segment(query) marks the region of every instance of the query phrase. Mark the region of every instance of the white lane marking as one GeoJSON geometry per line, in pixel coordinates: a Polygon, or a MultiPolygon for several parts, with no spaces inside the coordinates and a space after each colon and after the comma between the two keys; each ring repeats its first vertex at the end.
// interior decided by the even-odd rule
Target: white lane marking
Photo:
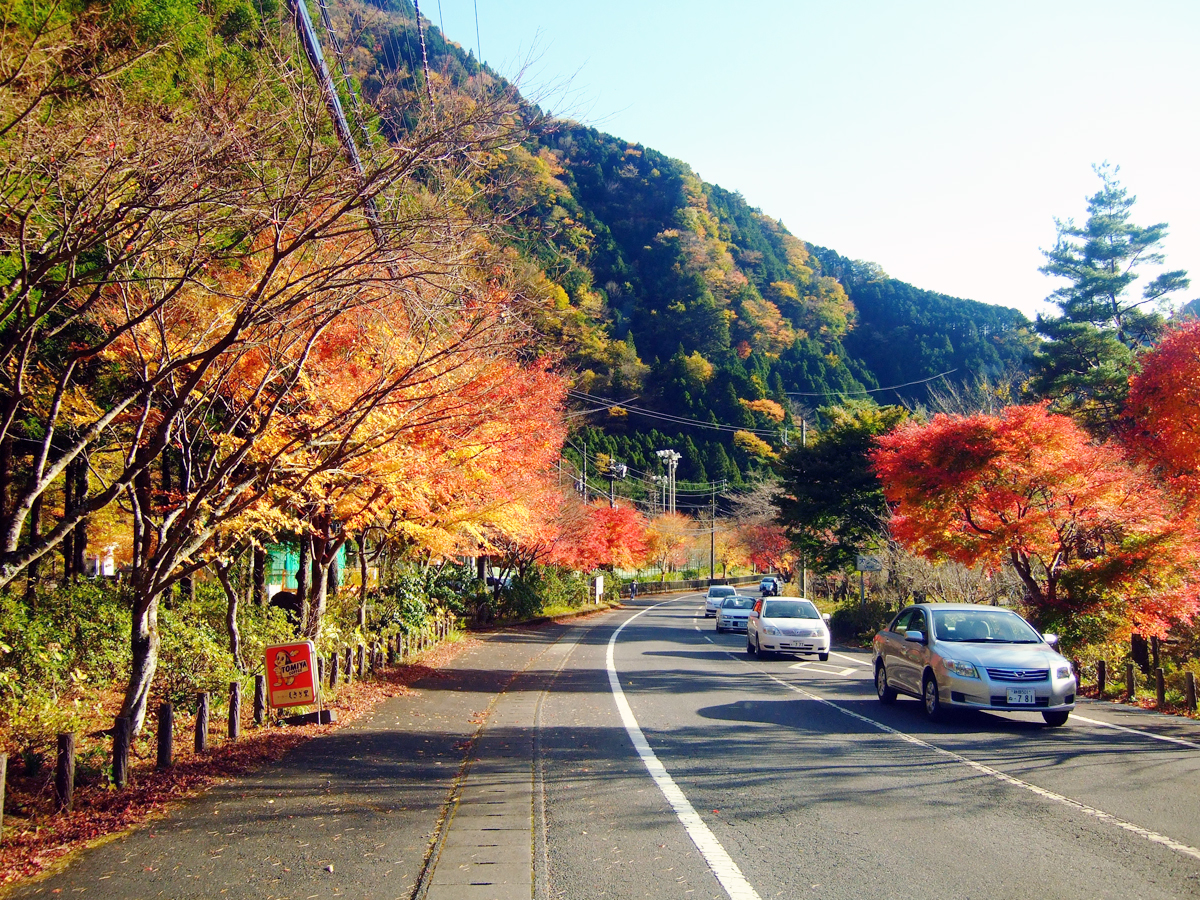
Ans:
{"type": "Polygon", "coordinates": [[[859,658],[836,652],[831,651],[831,655],[848,661],[857,666],[870,666],[868,662],[863,661],[859,658]]]}
{"type": "Polygon", "coordinates": [[[768,673],[763,672],[767,677],[789,690],[836,710],[843,714],[907,742],[944,756],[1009,785],[1025,789],[1045,799],[1056,802],[1140,836],[1177,852],[1200,860],[1200,849],[1184,844],[1158,833],[1121,819],[1104,811],[1014,777],[950,750],[932,744],[855,712],[768,673]]]}
{"type": "Polygon", "coordinates": [[[1072,720],[1112,729],[1179,745],[1195,749],[1200,749],[1200,743],[1194,742],[1179,738],[1158,734],[1085,717],[1072,713],[1072,720]]]}
{"type": "Polygon", "coordinates": [[[814,663],[806,661],[802,661],[788,667],[794,669],[807,669],[812,668],[820,674],[835,674],[844,677],[855,674],[857,670],[853,668],[846,668],[840,669],[834,666],[830,666],[819,663],[814,663]]]}
{"type": "Polygon", "coordinates": [[[623,629],[634,620],[649,611],[672,601],[664,601],[639,612],[629,618],[614,631],[608,644],[606,656],[607,671],[614,700],[631,741],[646,768],[731,900],[761,900],[760,896],[744,877],[738,867],[674,781],[648,744],[625,696],[616,670],[614,654],[616,640],[623,629]]]}

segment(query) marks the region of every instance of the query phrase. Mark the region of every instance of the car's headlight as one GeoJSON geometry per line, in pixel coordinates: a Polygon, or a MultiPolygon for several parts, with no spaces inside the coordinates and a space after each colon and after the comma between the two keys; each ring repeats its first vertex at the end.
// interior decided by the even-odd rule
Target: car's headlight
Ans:
{"type": "Polygon", "coordinates": [[[1073,673],[1070,665],[1064,665],[1066,666],[1061,666],[1056,669],[1056,678],[1060,680],[1071,678],[1073,673]]]}
{"type": "Polygon", "coordinates": [[[973,664],[968,662],[949,659],[942,660],[947,671],[962,677],[973,678],[979,678],[976,668],[973,664]]]}
{"type": "Polygon", "coordinates": [[[766,634],[771,635],[778,635],[781,633],[778,628],[770,625],[763,625],[762,629],[766,634]]]}

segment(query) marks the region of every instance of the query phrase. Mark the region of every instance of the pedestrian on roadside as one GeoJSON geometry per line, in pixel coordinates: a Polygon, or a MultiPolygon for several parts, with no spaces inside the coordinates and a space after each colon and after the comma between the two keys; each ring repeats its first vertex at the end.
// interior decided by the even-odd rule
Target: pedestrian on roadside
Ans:
{"type": "Polygon", "coordinates": [[[636,580],[630,582],[630,596],[631,600],[636,598],[638,588],[638,584],[636,580]]]}

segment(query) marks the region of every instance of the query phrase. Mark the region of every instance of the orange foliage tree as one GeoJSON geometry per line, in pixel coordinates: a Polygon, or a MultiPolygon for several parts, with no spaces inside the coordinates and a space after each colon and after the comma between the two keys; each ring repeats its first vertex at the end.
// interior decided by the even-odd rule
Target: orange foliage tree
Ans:
{"type": "Polygon", "coordinates": [[[1200,320],[1169,331],[1158,345],[1141,357],[1141,372],[1132,378],[1126,414],[1126,439],[1135,454],[1155,466],[1169,483],[1182,494],[1193,508],[1200,499],[1200,320]]]}
{"type": "Polygon", "coordinates": [[[600,568],[631,568],[639,565],[645,560],[648,549],[646,519],[634,509],[620,505],[613,507],[597,503],[582,508],[582,515],[574,515],[564,525],[560,539],[553,551],[552,560],[561,565],[584,572],[600,568]]]}
{"type": "Polygon", "coordinates": [[[782,526],[771,524],[758,524],[749,526],[743,529],[742,538],[749,560],[759,570],[780,572],[790,579],[797,558],[795,551],[782,526]]]}
{"type": "Polygon", "coordinates": [[[952,559],[967,565],[1011,565],[1024,584],[1031,611],[1038,624],[1079,630],[1087,616],[1128,621],[1145,634],[1164,634],[1173,621],[1188,620],[1197,609],[1196,566],[1200,559],[1200,542],[1194,529],[1180,520],[1169,497],[1144,472],[1126,462],[1117,449],[1093,442],[1069,417],[1049,414],[1045,404],[1009,407],[999,415],[939,415],[927,424],[909,423],[878,439],[871,457],[893,511],[892,534],[905,547],[929,559],[952,559]]]}

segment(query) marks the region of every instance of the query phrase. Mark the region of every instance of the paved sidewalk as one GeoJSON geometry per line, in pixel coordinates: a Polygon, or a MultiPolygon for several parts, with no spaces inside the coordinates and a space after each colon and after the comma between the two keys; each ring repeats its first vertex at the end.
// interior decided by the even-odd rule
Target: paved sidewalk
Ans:
{"type": "Polygon", "coordinates": [[[439,671],[413,685],[414,694],[385,701],[361,721],[303,745],[275,766],[216,788],[159,820],[107,845],[83,853],[60,874],[14,888],[7,896],[19,898],[83,894],[107,898],[254,898],[258,900],[310,900],[337,897],[455,900],[530,898],[533,879],[533,746],[536,710],[542,690],[573,640],[558,642],[568,631],[578,635],[597,620],[585,624],[551,625],[493,633],[439,671]],[[452,799],[446,824],[440,820],[452,799]],[[464,752],[473,757],[464,771],[464,752]]]}

